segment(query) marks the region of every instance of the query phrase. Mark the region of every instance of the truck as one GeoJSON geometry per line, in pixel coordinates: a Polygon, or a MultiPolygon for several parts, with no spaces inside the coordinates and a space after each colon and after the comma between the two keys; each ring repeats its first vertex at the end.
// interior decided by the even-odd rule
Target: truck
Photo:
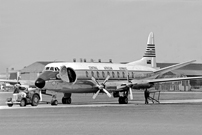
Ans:
{"type": "Polygon", "coordinates": [[[38,105],[41,98],[40,90],[36,88],[24,88],[22,89],[23,88],[14,90],[12,98],[8,98],[6,102],[6,105],[7,103],[8,107],[12,107],[15,104],[17,104],[21,106],[21,107],[25,107],[27,105],[37,106],[38,105]]]}

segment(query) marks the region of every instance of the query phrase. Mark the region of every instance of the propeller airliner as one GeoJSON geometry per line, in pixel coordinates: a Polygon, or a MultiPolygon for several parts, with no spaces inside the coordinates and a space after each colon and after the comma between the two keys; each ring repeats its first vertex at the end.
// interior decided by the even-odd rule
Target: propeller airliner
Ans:
{"type": "MultiPolygon", "coordinates": [[[[141,89],[146,90],[154,86],[155,83],[171,81],[177,81],[195,79],[202,79],[202,77],[196,77],[174,78],[164,78],[158,79],[158,76],[187,65],[191,63],[195,62],[195,60],[190,61],[174,65],[160,69],[156,67],[156,53],[154,41],[154,34],[151,32],[149,35],[147,43],[147,47],[142,59],[125,64],[111,63],[98,63],[76,62],[61,62],[51,63],[46,65],[43,71],[38,77],[35,82],[35,86],[43,90],[43,94],[46,94],[46,90],[64,93],[62,100],[62,104],[71,104],[72,100],[71,97],[72,93],[94,93],[92,98],[94,99],[101,93],[106,93],[108,97],[112,97],[118,98],[119,104],[128,104],[128,98],[133,99],[132,89],[141,89]]],[[[54,95],[51,102],[52,105],[57,105],[58,102],[54,95]]]]}

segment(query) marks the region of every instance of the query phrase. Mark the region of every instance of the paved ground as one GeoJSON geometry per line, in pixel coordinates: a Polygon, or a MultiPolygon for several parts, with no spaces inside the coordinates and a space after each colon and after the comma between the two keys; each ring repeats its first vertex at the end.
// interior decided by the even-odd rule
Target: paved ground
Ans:
{"type": "Polygon", "coordinates": [[[11,134],[23,135],[27,134],[32,135],[46,134],[51,135],[60,134],[83,135],[101,135],[105,134],[114,135],[130,134],[141,135],[152,135],[156,134],[171,135],[177,134],[178,135],[191,135],[189,134],[197,135],[201,135],[202,129],[202,114],[201,116],[202,108],[202,103],[196,103],[194,104],[171,104],[149,105],[131,105],[131,104],[124,106],[87,106],[67,107],[61,106],[63,107],[35,108],[7,109],[0,110],[0,131],[2,135],[13,135],[11,134]]]}
{"type": "MultiPolygon", "coordinates": [[[[137,100],[132,101],[127,105],[121,105],[117,104],[117,99],[110,99],[105,95],[100,95],[100,97],[94,101],[91,98],[92,95],[81,95],[83,94],[74,95],[74,101],[72,105],[64,105],[60,104],[56,107],[52,106],[49,104],[41,104],[37,107],[28,106],[23,108],[18,106],[8,108],[3,102],[0,108],[0,134],[13,135],[36,135],[42,134],[53,135],[57,134],[86,135],[101,135],[105,134],[110,135],[125,135],[129,134],[142,135],[153,135],[157,134],[170,135],[201,135],[202,131],[202,102],[194,103],[190,103],[186,102],[182,103],[178,103],[179,100],[172,100],[176,97],[183,97],[183,101],[195,97],[197,102],[202,96],[202,93],[187,93],[189,94],[182,93],[176,94],[164,93],[161,97],[164,103],[160,104],[154,104],[144,105],[141,94],[140,95],[136,94],[137,100]],[[170,96],[171,100],[166,100],[170,96]],[[170,103],[173,101],[175,104],[170,103]]],[[[0,98],[5,98],[5,94],[0,94],[0,98]]]]}

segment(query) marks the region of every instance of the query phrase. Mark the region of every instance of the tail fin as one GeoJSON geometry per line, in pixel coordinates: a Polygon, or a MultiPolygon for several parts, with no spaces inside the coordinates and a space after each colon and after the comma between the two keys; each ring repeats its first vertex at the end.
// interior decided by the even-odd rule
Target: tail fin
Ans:
{"type": "Polygon", "coordinates": [[[155,47],[154,40],[154,36],[153,32],[151,32],[148,37],[147,46],[147,48],[144,55],[142,59],[132,62],[128,63],[130,65],[140,65],[147,66],[151,67],[156,68],[156,56],[155,47]]]}

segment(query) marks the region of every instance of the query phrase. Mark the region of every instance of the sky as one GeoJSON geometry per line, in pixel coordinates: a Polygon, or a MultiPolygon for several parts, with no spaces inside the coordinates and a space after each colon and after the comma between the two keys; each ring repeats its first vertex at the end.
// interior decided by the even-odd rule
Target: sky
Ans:
{"type": "Polygon", "coordinates": [[[80,58],[86,58],[88,62],[90,59],[106,61],[110,59],[114,62],[129,62],[137,60],[141,58],[145,52],[148,36],[150,32],[154,32],[155,42],[156,48],[157,62],[172,62],[176,63],[191,60],[197,60],[197,63],[202,63],[202,19],[201,15],[202,11],[202,1],[198,0],[17,0],[0,0],[0,73],[5,72],[7,68],[17,68],[27,66],[37,61],[72,61],[75,57],[78,62],[80,58]]]}

